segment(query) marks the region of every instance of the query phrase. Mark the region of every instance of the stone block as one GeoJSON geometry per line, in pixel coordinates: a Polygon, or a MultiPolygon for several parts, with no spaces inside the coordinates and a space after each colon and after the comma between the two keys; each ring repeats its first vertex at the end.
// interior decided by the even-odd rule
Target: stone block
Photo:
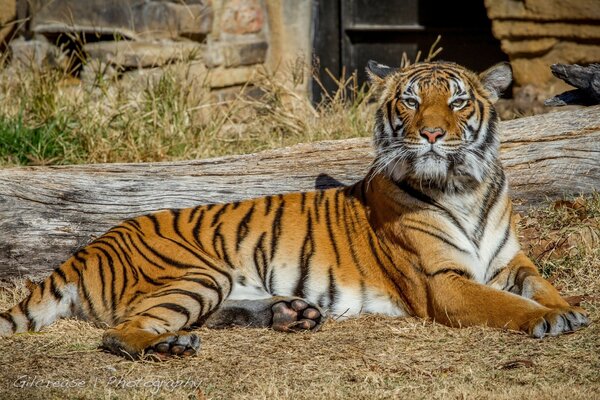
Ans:
{"type": "Polygon", "coordinates": [[[50,43],[43,37],[30,40],[26,40],[22,37],[18,37],[9,43],[11,55],[11,62],[13,66],[31,68],[53,67],[66,69],[68,66],[68,57],[56,46],[50,43]]]}
{"type": "Polygon", "coordinates": [[[245,84],[252,81],[256,75],[259,67],[253,66],[240,66],[242,67],[230,68],[219,67],[208,70],[208,74],[207,79],[208,83],[211,88],[221,88],[245,84]]]}
{"type": "Polygon", "coordinates": [[[0,0],[0,48],[1,50],[4,46],[12,37],[11,37],[14,31],[14,24],[17,17],[17,9],[16,0],[0,0]]]}
{"type": "Polygon", "coordinates": [[[600,20],[600,1],[596,0],[485,0],[488,16],[493,19],[518,19],[548,21],[571,20],[600,20]]]}
{"type": "Polygon", "coordinates": [[[554,38],[542,38],[544,39],[524,40],[517,40],[513,41],[505,39],[501,41],[501,47],[503,51],[511,57],[526,56],[532,56],[543,55],[552,49],[559,41],[554,38]]]}
{"type": "Polygon", "coordinates": [[[212,67],[221,66],[228,67],[257,64],[265,62],[268,45],[266,41],[259,39],[258,40],[238,41],[225,41],[219,42],[213,41],[209,41],[207,45],[207,50],[204,56],[204,60],[207,66],[212,67]]]}
{"type": "Polygon", "coordinates": [[[265,19],[265,14],[260,0],[226,0],[223,4],[221,12],[220,27],[221,32],[232,34],[241,34],[258,33],[262,31],[265,19]]]}
{"type": "Polygon", "coordinates": [[[206,89],[216,89],[227,88],[235,86],[244,85],[252,81],[256,75],[258,70],[258,66],[244,66],[233,68],[218,67],[213,69],[209,69],[201,62],[197,62],[176,63],[160,67],[134,70],[123,73],[121,79],[128,84],[137,84],[149,81],[158,81],[163,74],[168,73],[180,80],[188,82],[196,87],[202,87],[206,89]]]}
{"type": "Polygon", "coordinates": [[[175,38],[180,36],[191,37],[197,39],[206,35],[212,27],[212,9],[208,0],[185,3],[153,0],[144,1],[132,0],[30,0],[32,13],[31,29],[37,33],[78,32],[106,34],[115,34],[131,39],[139,37],[168,38],[175,38]]]}
{"type": "Polygon", "coordinates": [[[544,22],[522,21],[511,21],[493,20],[492,27],[494,35],[497,39],[518,38],[542,38],[547,37],[574,40],[595,40],[600,39],[600,25],[579,24],[563,22],[544,22]]]}
{"type": "Polygon", "coordinates": [[[553,76],[549,66],[555,63],[574,64],[588,64],[600,60],[600,46],[567,42],[559,42],[548,52],[540,57],[519,57],[511,58],[515,83],[519,85],[532,84],[540,87],[551,84],[555,84],[560,81],[553,76]]]}
{"type": "Polygon", "coordinates": [[[140,41],[108,41],[84,44],[83,48],[84,52],[91,58],[109,64],[127,68],[142,68],[158,66],[177,61],[187,61],[202,58],[206,46],[196,42],[190,41],[178,41],[162,40],[158,41],[142,40],[140,41]]]}

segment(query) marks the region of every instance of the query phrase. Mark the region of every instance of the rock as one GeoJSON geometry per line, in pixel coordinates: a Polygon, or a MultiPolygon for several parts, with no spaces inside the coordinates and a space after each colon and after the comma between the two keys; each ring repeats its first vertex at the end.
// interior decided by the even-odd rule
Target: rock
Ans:
{"type": "Polygon", "coordinates": [[[144,37],[161,38],[192,37],[197,39],[206,35],[212,27],[212,9],[208,1],[195,1],[185,5],[177,2],[150,0],[146,1],[130,0],[30,0],[32,13],[31,29],[37,33],[50,34],[64,32],[76,32],[119,35],[126,38],[133,39],[140,36],[144,37]]]}
{"type": "Polygon", "coordinates": [[[252,39],[241,41],[215,41],[209,40],[207,46],[207,50],[204,55],[204,61],[208,67],[222,66],[227,67],[256,64],[265,62],[268,45],[266,41],[261,39],[252,39]]]}
{"type": "Polygon", "coordinates": [[[17,18],[17,9],[16,0],[0,0],[0,50],[5,47],[7,43],[12,37],[14,30],[15,26],[15,21],[17,18]]]}
{"type": "Polygon", "coordinates": [[[512,56],[531,55],[543,55],[552,49],[558,42],[558,40],[554,38],[542,38],[544,39],[524,40],[515,41],[507,40],[501,40],[501,49],[507,54],[512,56]]]}
{"type": "Polygon", "coordinates": [[[580,39],[587,40],[596,39],[600,39],[600,26],[589,24],[577,24],[562,22],[544,22],[495,20],[492,25],[492,29],[495,37],[500,39],[515,38],[519,40],[523,38],[543,38],[580,39]]]}
{"type": "Polygon", "coordinates": [[[546,21],[567,20],[600,20],[600,2],[597,0],[485,0],[488,16],[493,19],[521,19],[546,21]]]}
{"type": "Polygon", "coordinates": [[[37,37],[31,40],[25,40],[22,36],[11,41],[9,45],[12,56],[11,59],[13,66],[39,69],[46,66],[65,69],[68,67],[68,57],[56,46],[50,43],[43,37],[37,37]]]}
{"type": "Polygon", "coordinates": [[[140,68],[160,66],[175,61],[192,60],[201,58],[205,50],[205,46],[196,42],[190,41],[175,41],[165,40],[157,41],[144,40],[140,41],[108,41],[84,44],[83,48],[84,52],[90,57],[98,60],[102,62],[127,68],[135,67],[140,68]]]}
{"type": "Polygon", "coordinates": [[[550,67],[553,75],[576,88],[547,100],[544,104],[555,106],[562,106],[574,104],[581,105],[589,105],[600,104],[600,64],[592,64],[587,66],[555,64],[550,67]]]}
{"type": "Polygon", "coordinates": [[[265,16],[260,0],[226,0],[223,5],[220,24],[221,24],[220,31],[232,34],[242,34],[257,33],[263,30],[265,16]]]}
{"type": "Polygon", "coordinates": [[[242,67],[230,68],[219,67],[212,69],[210,69],[208,73],[208,81],[211,88],[221,88],[244,84],[252,81],[257,73],[258,67],[254,66],[240,66],[242,67]]]}
{"type": "Polygon", "coordinates": [[[516,86],[531,84],[537,86],[538,90],[550,95],[562,90],[567,90],[568,86],[561,81],[553,77],[549,67],[556,63],[573,64],[577,63],[586,64],[600,61],[600,1],[596,0],[485,0],[488,15],[492,20],[492,29],[495,37],[501,40],[502,49],[509,56],[513,69],[516,86]]]}
{"type": "Polygon", "coordinates": [[[170,74],[176,79],[188,82],[192,85],[198,86],[207,89],[221,89],[246,84],[251,81],[257,73],[259,66],[244,66],[232,68],[219,67],[212,69],[208,69],[203,62],[196,61],[194,62],[176,63],[154,68],[139,69],[131,71],[124,72],[121,79],[128,84],[143,84],[148,81],[157,81],[166,73],[170,74]]]}
{"type": "MultiPolygon", "coordinates": [[[[600,60],[600,46],[589,44],[582,44],[570,42],[559,42],[549,51],[543,55],[538,57],[522,57],[524,56],[511,57],[511,62],[515,82],[519,85],[532,84],[541,86],[561,82],[553,77],[549,67],[554,63],[575,64],[588,64],[600,60]]],[[[567,88],[562,84],[561,89],[567,88]]]]}

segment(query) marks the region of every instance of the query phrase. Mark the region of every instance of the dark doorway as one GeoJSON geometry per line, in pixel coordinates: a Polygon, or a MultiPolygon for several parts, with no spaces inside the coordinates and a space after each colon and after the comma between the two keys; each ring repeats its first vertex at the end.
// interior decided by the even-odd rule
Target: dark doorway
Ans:
{"type": "MultiPolygon", "coordinates": [[[[317,0],[317,17],[315,30],[314,53],[320,79],[324,87],[329,91],[334,91],[337,87],[334,81],[324,72],[326,67],[335,77],[340,77],[344,66],[347,76],[353,71],[357,71],[360,85],[366,80],[364,69],[368,60],[372,59],[391,66],[399,66],[403,51],[413,61],[419,50],[425,56],[438,35],[442,35],[439,47],[444,48],[436,59],[457,62],[476,71],[481,71],[497,62],[508,60],[507,56],[501,51],[499,41],[492,36],[491,23],[487,16],[483,0],[465,0],[461,1],[441,0],[317,0]]],[[[322,98],[322,87],[314,82],[313,87],[313,99],[318,103],[322,98]]]]}

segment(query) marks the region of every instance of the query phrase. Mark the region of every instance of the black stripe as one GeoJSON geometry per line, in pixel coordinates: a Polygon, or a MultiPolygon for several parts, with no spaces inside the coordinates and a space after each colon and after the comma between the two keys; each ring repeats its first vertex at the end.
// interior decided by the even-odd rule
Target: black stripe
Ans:
{"type": "Polygon", "coordinates": [[[300,206],[301,213],[303,213],[305,212],[306,202],[307,193],[303,192],[301,194],[300,192],[301,200],[301,208],[300,206]]]}
{"type": "Polygon", "coordinates": [[[248,226],[252,218],[255,208],[255,204],[253,203],[248,211],[244,216],[238,226],[236,234],[236,251],[239,251],[240,247],[242,241],[246,238],[250,231],[248,226]]]}
{"type": "Polygon", "coordinates": [[[283,198],[278,206],[275,216],[272,223],[271,230],[271,245],[270,260],[272,261],[274,258],[282,231],[281,223],[285,205],[283,198]]]}
{"type": "Polygon", "coordinates": [[[265,216],[269,214],[271,210],[272,202],[272,196],[267,196],[264,198],[265,202],[265,216]]]}
{"type": "Polygon", "coordinates": [[[94,306],[93,301],[87,287],[84,277],[84,271],[78,270],[80,269],[75,269],[75,270],[79,277],[79,287],[87,304],[86,305],[89,313],[92,319],[96,321],[101,321],[97,312],[94,306]]]}
{"type": "Polygon", "coordinates": [[[427,276],[432,277],[443,274],[449,274],[453,273],[465,278],[472,280],[473,278],[471,274],[467,271],[461,269],[453,268],[443,268],[432,273],[428,273],[427,276]]]}
{"type": "Polygon", "coordinates": [[[275,294],[273,288],[275,277],[275,269],[273,268],[270,269],[269,278],[266,284],[267,288],[268,286],[268,292],[275,297],[276,293],[275,294]]]}
{"type": "Polygon", "coordinates": [[[222,215],[227,209],[230,204],[223,204],[225,205],[221,205],[221,207],[213,216],[210,227],[215,227],[220,220],[220,219],[222,215]]]}
{"type": "Polygon", "coordinates": [[[163,322],[167,327],[171,326],[171,322],[161,317],[155,315],[148,312],[143,312],[138,315],[150,318],[163,322]]]}
{"type": "Polygon", "coordinates": [[[17,325],[15,320],[14,319],[14,318],[10,312],[4,312],[0,314],[0,318],[1,317],[10,322],[12,327],[12,331],[13,333],[16,332],[17,328],[17,325]]]}
{"type": "Polygon", "coordinates": [[[435,200],[430,197],[424,193],[416,189],[410,185],[406,181],[402,181],[395,184],[408,195],[422,202],[434,207],[442,212],[444,216],[450,219],[453,223],[461,232],[465,237],[471,239],[467,232],[460,223],[455,216],[444,207],[435,200]]]}
{"type": "Polygon", "coordinates": [[[206,210],[202,209],[192,230],[192,234],[194,239],[197,246],[202,249],[203,247],[201,241],[200,232],[202,224],[205,215],[205,211],[206,210]]]}
{"type": "Polygon", "coordinates": [[[160,303],[162,304],[155,305],[142,312],[144,313],[156,308],[163,308],[171,310],[183,315],[186,316],[186,321],[184,325],[186,327],[188,323],[190,318],[190,314],[188,310],[184,307],[174,303],[160,303]]]}
{"type": "Polygon", "coordinates": [[[337,301],[338,293],[337,286],[335,278],[334,273],[331,267],[330,266],[328,275],[329,279],[328,291],[329,303],[329,307],[334,308],[335,308],[335,304],[337,301]]]}
{"type": "Polygon", "coordinates": [[[213,233],[212,245],[219,258],[223,260],[228,266],[232,268],[234,267],[232,263],[228,253],[224,235],[221,232],[222,224],[224,223],[219,223],[213,233]]]}
{"type": "Polygon", "coordinates": [[[329,199],[325,199],[325,217],[327,230],[330,241],[335,255],[336,261],[336,265],[339,266],[340,264],[340,255],[337,246],[335,237],[333,232],[330,213],[331,214],[329,202],[329,199]]]}
{"type": "Polygon", "coordinates": [[[31,295],[27,298],[23,302],[19,303],[17,307],[22,314],[26,317],[27,321],[26,329],[27,331],[31,330],[31,327],[33,323],[33,329],[35,332],[37,325],[34,318],[33,318],[29,312],[28,307],[28,303],[31,299],[31,295]]]}
{"type": "Polygon", "coordinates": [[[110,308],[108,301],[106,290],[108,286],[105,274],[105,269],[103,259],[100,254],[97,254],[98,271],[100,276],[101,288],[101,296],[103,304],[105,310],[109,310],[110,308]]]}
{"type": "Polygon", "coordinates": [[[66,274],[62,270],[60,266],[58,269],[57,267],[54,271],[57,275],[61,277],[61,279],[65,282],[63,283],[68,283],[66,274]]]}
{"type": "Polygon", "coordinates": [[[307,223],[307,231],[305,235],[300,254],[299,265],[300,272],[294,293],[294,295],[303,298],[305,297],[304,287],[306,282],[308,279],[310,271],[310,263],[315,251],[315,245],[313,237],[313,225],[311,216],[309,213],[307,223]]]}
{"type": "Polygon", "coordinates": [[[110,287],[110,296],[111,301],[109,309],[111,310],[112,321],[117,321],[116,310],[117,305],[116,290],[116,276],[114,266],[114,262],[112,257],[108,251],[98,246],[95,246],[96,249],[104,254],[105,258],[108,262],[108,265],[112,275],[112,279],[110,279],[111,284],[110,286],[106,285],[105,287],[110,287]]]}
{"type": "Polygon", "coordinates": [[[501,239],[500,243],[494,252],[492,257],[489,262],[487,267],[486,270],[489,269],[495,259],[499,254],[506,244],[510,235],[510,230],[511,228],[510,223],[507,223],[506,226],[503,236],[502,241],[501,239]]]}
{"type": "Polygon", "coordinates": [[[419,231],[420,232],[424,233],[436,238],[437,239],[448,245],[461,252],[468,254],[470,253],[469,251],[464,249],[453,243],[449,240],[438,234],[422,228],[410,225],[403,224],[404,227],[407,228],[419,231]]]}
{"type": "MultiPolygon", "coordinates": [[[[205,299],[201,294],[183,289],[177,288],[172,288],[170,289],[166,289],[156,293],[152,294],[149,298],[158,298],[171,295],[175,295],[188,297],[197,302],[200,308],[199,312],[199,316],[200,316],[209,310],[205,310],[205,299]]],[[[214,286],[210,287],[206,285],[203,286],[210,289],[216,291],[220,292],[219,286],[214,286]]],[[[220,294],[218,298],[223,298],[220,294]]]]}
{"type": "Polygon", "coordinates": [[[200,205],[193,208],[189,214],[188,221],[190,224],[193,222],[196,216],[196,214],[201,213],[204,211],[204,206],[200,205]]]}
{"type": "MultiPolygon", "coordinates": [[[[502,273],[505,269],[506,268],[500,268],[495,271],[494,272],[490,277],[490,278],[486,280],[486,284],[488,284],[491,282],[502,273]]],[[[506,285],[503,286],[506,287],[506,285]]]]}
{"type": "Polygon", "coordinates": [[[478,248],[487,226],[489,214],[492,208],[494,208],[500,198],[500,194],[504,188],[505,180],[505,175],[501,171],[500,178],[500,182],[496,185],[493,181],[487,189],[483,199],[478,219],[474,233],[474,242],[478,248]]]}
{"type": "MultiPolygon", "coordinates": [[[[194,272],[194,277],[186,276],[176,279],[183,281],[193,282],[213,290],[217,293],[218,299],[218,303],[220,303],[224,300],[223,293],[224,287],[219,284],[215,278],[208,273],[194,272]]],[[[230,275],[226,275],[230,286],[231,287],[232,283],[232,279],[230,275]]]]}
{"type": "Polygon", "coordinates": [[[63,299],[63,295],[58,288],[55,281],[55,275],[52,275],[49,277],[50,281],[50,292],[59,303],[63,299]]]}
{"type": "Polygon", "coordinates": [[[266,232],[263,232],[260,236],[254,249],[253,254],[253,261],[256,269],[262,282],[265,283],[267,263],[267,256],[264,247],[264,241],[266,236],[266,232]]]}
{"type": "Polygon", "coordinates": [[[387,121],[391,130],[392,130],[392,135],[393,137],[397,137],[397,132],[395,132],[392,118],[393,110],[393,106],[394,98],[386,103],[387,117],[387,121]]]}

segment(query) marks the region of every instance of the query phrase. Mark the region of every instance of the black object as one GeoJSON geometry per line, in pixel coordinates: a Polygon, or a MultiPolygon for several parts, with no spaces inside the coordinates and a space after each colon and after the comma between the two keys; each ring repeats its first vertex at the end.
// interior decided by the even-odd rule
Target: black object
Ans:
{"type": "Polygon", "coordinates": [[[554,76],[577,88],[573,90],[565,92],[547,100],[543,103],[548,106],[581,105],[591,105],[600,104],[600,64],[591,64],[588,66],[580,66],[576,64],[571,65],[565,64],[554,64],[550,67],[554,76]]]}
{"type": "MultiPolygon", "coordinates": [[[[340,77],[345,68],[346,79],[353,71],[357,71],[359,85],[367,81],[365,70],[368,60],[372,59],[393,67],[400,65],[402,53],[406,52],[409,59],[414,60],[419,50],[424,58],[437,36],[442,35],[438,46],[444,49],[437,58],[459,63],[476,71],[481,71],[498,62],[509,60],[501,50],[499,41],[492,36],[491,23],[487,16],[483,0],[464,0],[460,2],[443,0],[317,0],[317,13],[313,46],[317,70],[322,85],[329,92],[335,92],[339,85],[324,71],[329,70],[334,77],[340,77]]],[[[323,95],[321,86],[315,81],[313,85],[313,101],[319,102],[323,95]]]]}

